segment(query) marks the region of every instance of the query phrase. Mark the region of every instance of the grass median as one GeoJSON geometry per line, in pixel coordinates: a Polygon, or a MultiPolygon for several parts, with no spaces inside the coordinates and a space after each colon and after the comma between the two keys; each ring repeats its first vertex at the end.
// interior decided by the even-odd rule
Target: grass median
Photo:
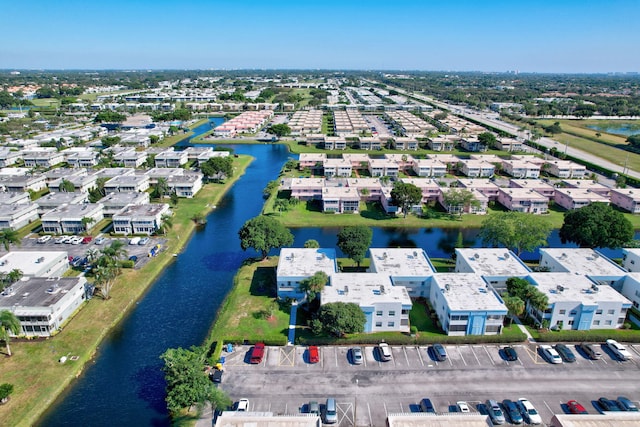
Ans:
{"type": "Polygon", "coordinates": [[[4,357],[0,365],[0,377],[3,382],[14,384],[14,391],[8,403],[0,406],[0,424],[15,426],[29,426],[34,424],[43,413],[75,378],[81,374],[85,364],[92,359],[98,346],[111,329],[118,324],[128,311],[132,309],[148,288],[162,272],[167,264],[174,260],[172,254],[178,252],[184,247],[195,227],[192,217],[196,213],[208,214],[253,160],[248,156],[239,156],[234,162],[234,177],[223,184],[206,184],[194,199],[180,199],[174,210],[175,214],[172,228],[167,234],[167,244],[156,258],[138,270],[124,269],[112,289],[110,299],[105,301],[97,297],[85,303],[82,307],[55,337],[39,340],[11,340],[12,357],[4,357]],[[68,360],[64,365],[57,361],[63,356],[79,356],[76,361],[68,360]]]}

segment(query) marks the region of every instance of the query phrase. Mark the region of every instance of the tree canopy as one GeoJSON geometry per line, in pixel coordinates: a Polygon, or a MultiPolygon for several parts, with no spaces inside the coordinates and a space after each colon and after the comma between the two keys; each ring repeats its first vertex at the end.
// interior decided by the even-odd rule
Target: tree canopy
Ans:
{"type": "Polygon", "coordinates": [[[470,190],[452,188],[443,192],[443,201],[447,210],[450,214],[458,213],[460,217],[465,210],[465,209],[471,206],[478,207],[480,206],[480,202],[476,199],[474,195],[470,190]]]}
{"type": "Polygon", "coordinates": [[[530,252],[539,247],[547,244],[547,239],[551,232],[552,228],[551,224],[545,219],[537,215],[518,212],[499,212],[488,216],[483,222],[479,236],[485,244],[493,246],[503,246],[513,251],[519,256],[522,251],[530,252]]]}
{"type": "Polygon", "coordinates": [[[2,310],[0,313],[0,340],[5,342],[6,347],[8,356],[11,356],[11,352],[9,344],[10,338],[10,334],[17,335],[21,332],[21,325],[19,320],[16,315],[12,312],[7,310],[2,310]]]}
{"type": "Polygon", "coordinates": [[[343,252],[359,265],[364,258],[368,249],[371,245],[373,234],[371,228],[364,226],[350,226],[342,229],[339,233],[337,237],[338,238],[337,245],[340,249],[343,252]]]}
{"type": "Polygon", "coordinates": [[[640,134],[634,134],[627,137],[626,142],[628,142],[635,147],[636,147],[640,146],[640,134]]]}
{"type": "Polygon", "coordinates": [[[581,247],[619,248],[628,244],[633,240],[634,234],[633,225],[624,216],[621,212],[615,210],[609,205],[602,203],[592,203],[579,209],[569,211],[564,213],[564,222],[559,232],[560,239],[563,243],[568,242],[572,242],[577,244],[581,247]]]}
{"type": "Polygon", "coordinates": [[[121,123],[126,120],[126,116],[120,113],[112,111],[100,111],[96,116],[94,120],[97,123],[121,123]]]}
{"type": "Polygon", "coordinates": [[[478,138],[479,142],[486,146],[492,148],[496,146],[497,140],[496,136],[493,133],[489,132],[483,132],[478,135],[478,138]]]}
{"type": "Polygon", "coordinates": [[[317,334],[323,333],[332,334],[337,336],[341,336],[345,334],[360,333],[364,331],[364,327],[366,323],[366,318],[364,313],[357,304],[353,303],[334,302],[322,305],[316,318],[312,322],[312,331],[317,334]]]}
{"type": "Polygon", "coordinates": [[[277,124],[273,125],[268,128],[268,132],[277,136],[277,137],[281,137],[289,135],[291,133],[291,129],[288,125],[284,124],[277,124]]]}
{"type": "Polygon", "coordinates": [[[404,217],[406,217],[409,211],[412,206],[420,204],[422,199],[422,191],[416,186],[410,183],[405,183],[401,181],[396,181],[391,192],[392,202],[393,206],[398,206],[402,209],[404,217]]]}
{"type": "Polygon", "coordinates": [[[300,290],[304,292],[307,296],[309,302],[316,298],[317,294],[321,293],[325,286],[328,282],[329,278],[325,272],[321,271],[316,271],[314,275],[300,282],[300,290]]]}
{"type": "Polygon", "coordinates": [[[230,157],[213,157],[207,160],[201,167],[201,171],[207,178],[211,178],[219,174],[223,174],[225,178],[233,177],[233,158],[229,156],[230,157]]]}
{"type": "Polygon", "coordinates": [[[519,303],[514,299],[518,299],[524,302],[528,302],[530,306],[539,311],[544,312],[547,308],[549,303],[547,295],[540,291],[525,279],[515,277],[511,277],[506,282],[508,296],[511,297],[510,304],[514,303],[509,310],[518,308],[519,303]]]}
{"type": "Polygon", "coordinates": [[[239,231],[240,243],[243,250],[252,248],[261,253],[263,259],[266,259],[269,251],[274,248],[278,248],[284,246],[290,246],[293,242],[293,236],[289,230],[278,221],[272,218],[262,215],[260,215],[245,222],[239,231]]]}

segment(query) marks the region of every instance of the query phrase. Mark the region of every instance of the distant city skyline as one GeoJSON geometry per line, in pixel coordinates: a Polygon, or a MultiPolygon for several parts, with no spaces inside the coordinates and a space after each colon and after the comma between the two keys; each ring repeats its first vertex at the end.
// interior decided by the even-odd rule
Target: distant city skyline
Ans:
{"type": "Polygon", "coordinates": [[[6,2],[0,18],[4,38],[0,46],[0,69],[301,69],[410,70],[564,73],[640,72],[640,32],[635,21],[640,14],[640,0],[576,0],[524,2],[502,0],[484,1],[471,0],[321,1],[190,0],[183,2],[163,0],[114,0],[108,3],[60,0],[56,2],[35,0],[28,2],[6,2]]]}

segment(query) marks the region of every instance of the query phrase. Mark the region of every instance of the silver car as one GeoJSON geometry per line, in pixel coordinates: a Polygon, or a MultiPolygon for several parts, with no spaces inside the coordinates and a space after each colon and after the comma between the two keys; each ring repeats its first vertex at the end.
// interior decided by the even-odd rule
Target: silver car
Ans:
{"type": "Polygon", "coordinates": [[[359,365],[363,363],[363,356],[361,347],[355,347],[351,349],[352,363],[356,365],[359,365]]]}

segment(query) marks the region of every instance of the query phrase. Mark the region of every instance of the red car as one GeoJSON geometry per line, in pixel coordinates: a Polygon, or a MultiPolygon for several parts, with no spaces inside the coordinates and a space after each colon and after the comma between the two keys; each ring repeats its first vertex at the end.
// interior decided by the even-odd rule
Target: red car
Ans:
{"type": "Polygon", "coordinates": [[[319,348],[316,346],[309,346],[308,353],[309,351],[309,362],[312,363],[318,363],[320,359],[319,354],[319,348]]]}
{"type": "Polygon", "coordinates": [[[83,244],[89,244],[93,239],[93,237],[91,236],[84,236],[81,242],[83,244]]]}
{"type": "Polygon", "coordinates": [[[253,364],[260,364],[262,361],[264,355],[265,349],[265,344],[260,342],[255,344],[251,351],[250,356],[250,363],[253,364]]]}
{"type": "Polygon", "coordinates": [[[584,406],[579,403],[575,400],[571,400],[567,402],[567,404],[569,411],[573,414],[588,414],[588,413],[584,407],[584,406]]]}

